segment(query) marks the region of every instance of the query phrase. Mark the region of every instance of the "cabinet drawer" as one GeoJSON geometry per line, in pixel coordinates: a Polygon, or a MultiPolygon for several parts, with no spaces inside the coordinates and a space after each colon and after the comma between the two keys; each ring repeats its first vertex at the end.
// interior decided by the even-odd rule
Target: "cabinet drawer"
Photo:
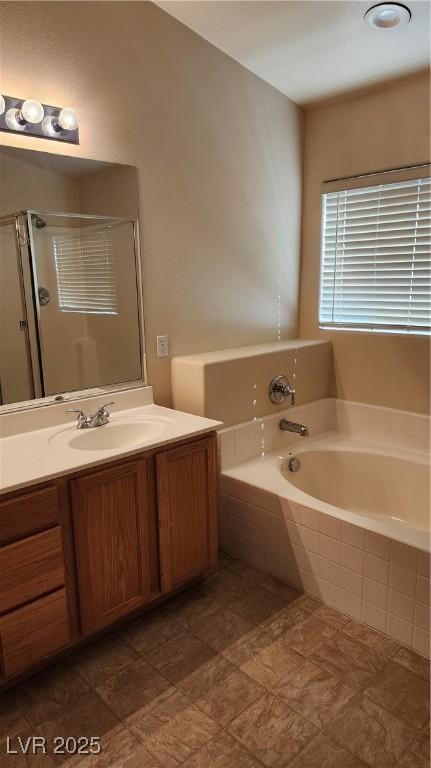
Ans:
{"type": "Polygon", "coordinates": [[[53,485],[36,491],[19,495],[6,500],[0,501],[0,544],[49,527],[58,523],[60,518],[60,500],[57,486],[53,485]]]}
{"type": "Polygon", "coordinates": [[[68,644],[70,638],[67,606],[66,589],[61,589],[24,607],[8,614],[0,618],[0,644],[4,677],[12,676],[24,671],[68,644]]]}
{"type": "Polygon", "coordinates": [[[55,588],[64,584],[64,561],[60,526],[51,529],[6,546],[0,549],[0,613],[6,612],[55,588]]]}

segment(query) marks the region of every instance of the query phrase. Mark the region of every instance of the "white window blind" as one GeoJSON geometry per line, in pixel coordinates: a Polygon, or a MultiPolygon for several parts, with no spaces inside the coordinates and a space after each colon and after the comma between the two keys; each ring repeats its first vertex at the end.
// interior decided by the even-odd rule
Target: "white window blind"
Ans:
{"type": "Polygon", "coordinates": [[[60,311],[71,312],[113,314],[117,314],[117,302],[112,242],[109,231],[93,231],[87,233],[77,232],[58,235],[53,235],[53,242],[60,311]]]}
{"type": "Polygon", "coordinates": [[[331,192],[323,195],[323,231],[319,320],[322,327],[338,327],[420,333],[430,333],[430,228],[431,218],[430,177],[413,180],[331,192]]]}

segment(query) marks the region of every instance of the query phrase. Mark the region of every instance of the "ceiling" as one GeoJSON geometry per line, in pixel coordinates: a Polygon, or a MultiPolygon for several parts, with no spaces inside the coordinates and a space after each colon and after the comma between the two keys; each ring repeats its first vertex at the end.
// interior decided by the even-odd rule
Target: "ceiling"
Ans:
{"type": "Polygon", "coordinates": [[[430,5],[427,0],[404,0],[412,12],[412,18],[407,27],[384,30],[372,29],[363,21],[365,12],[374,2],[342,0],[255,0],[161,1],[157,5],[204,38],[301,105],[329,98],[341,93],[407,74],[429,66],[430,56],[430,5]]]}

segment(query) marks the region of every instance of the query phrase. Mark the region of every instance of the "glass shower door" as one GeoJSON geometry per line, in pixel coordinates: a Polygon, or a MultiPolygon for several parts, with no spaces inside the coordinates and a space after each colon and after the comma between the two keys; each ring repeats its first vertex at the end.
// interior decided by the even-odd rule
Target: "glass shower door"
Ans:
{"type": "Polygon", "coordinates": [[[35,392],[32,370],[23,273],[22,256],[17,238],[22,237],[25,244],[25,238],[20,231],[19,216],[14,215],[0,220],[0,391],[1,405],[29,400],[40,394],[35,392]]]}

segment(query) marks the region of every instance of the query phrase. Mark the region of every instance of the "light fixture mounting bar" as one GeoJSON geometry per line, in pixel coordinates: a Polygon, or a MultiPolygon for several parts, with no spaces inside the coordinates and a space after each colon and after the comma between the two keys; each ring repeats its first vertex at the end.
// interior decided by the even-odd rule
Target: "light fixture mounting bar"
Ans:
{"type": "Polygon", "coordinates": [[[44,121],[47,118],[52,118],[57,121],[62,108],[46,104],[42,104],[44,112],[44,120],[34,123],[27,122],[21,130],[10,127],[7,123],[6,118],[8,111],[13,109],[20,110],[25,100],[18,98],[4,95],[4,110],[0,115],[0,131],[10,133],[15,133],[21,135],[29,135],[35,137],[74,144],[79,144],[79,127],[72,130],[62,129],[48,133],[44,128],[44,121]]]}

